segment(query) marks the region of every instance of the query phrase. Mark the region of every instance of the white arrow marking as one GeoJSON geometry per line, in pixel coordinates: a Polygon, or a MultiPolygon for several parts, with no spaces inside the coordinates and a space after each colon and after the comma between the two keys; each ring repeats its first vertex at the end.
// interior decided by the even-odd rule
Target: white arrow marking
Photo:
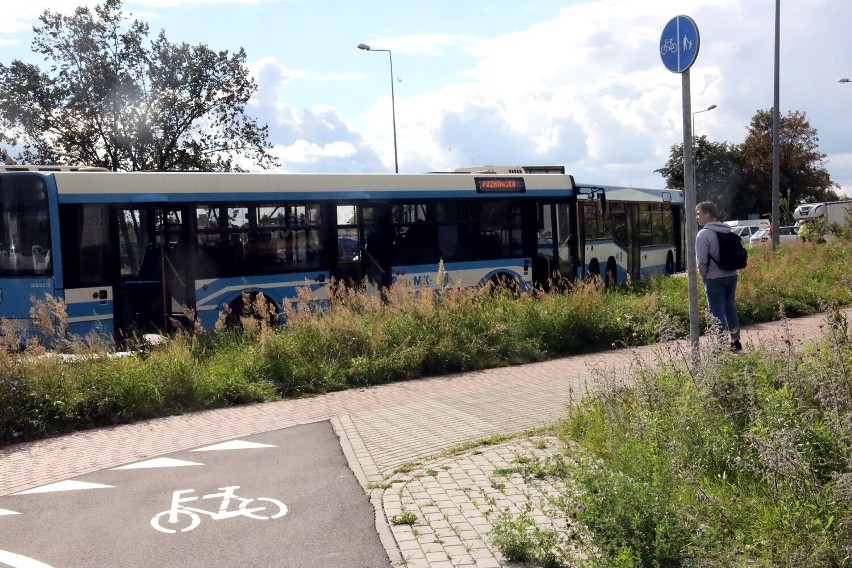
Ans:
{"type": "Polygon", "coordinates": [[[154,459],[127,465],[114,468],[111,470],[126,470],[137,469],[158,468],[179,467],[205,465],[200,463],[169,458],[157,458],[154,459]]]}
{"type": "Polygon", "coordinates": [[[0,551],[0,564],[4,564],[13,568],[52,568],[51,566],[25,556],[1,550],[0,551]]]}
{"type": "Polygon", "coordinates": [[[208,451],[231,450],[247,449],[269,447],[278,447],[273,445],[243,441],[241,440],[235,440],[191,450],[195,452],[208,451]]]}
{"type": "Polygon", "coordinates": [[[114,486],[70,480],[67,480],[65,481],[59,482],[31,489],[15,493],[13,495],[18,495],[44,493],[55,492],[106,488],[111,488],[114,486]]]}
{"type": "Polygon", "coordinates": [[[21,513],[9,510],[1,509],[0,510],[0,516],[12,515],[16,515],[21,513]]]}

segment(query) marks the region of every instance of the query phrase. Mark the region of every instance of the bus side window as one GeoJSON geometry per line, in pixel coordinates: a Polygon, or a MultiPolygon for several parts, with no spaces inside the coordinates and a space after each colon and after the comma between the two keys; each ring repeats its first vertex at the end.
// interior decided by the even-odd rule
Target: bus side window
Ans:
{"type": "Polygon", "coordinates": [[[49,248],[46,249],[40,245],[33,245],[32,250],[32,261],[34,270],[38,273],[43,273],[49,271],[51,254],[49,248]]]}
{"type": "Polygon", "coordinates": [[[109,285],[112,281],[112,243],[108,237],[106,205],[88,204],[83,205],[69,204],[60,207],[60,224],[63,236],[61,245],[66,288],[73,288],[90,286],[109,285]]]}

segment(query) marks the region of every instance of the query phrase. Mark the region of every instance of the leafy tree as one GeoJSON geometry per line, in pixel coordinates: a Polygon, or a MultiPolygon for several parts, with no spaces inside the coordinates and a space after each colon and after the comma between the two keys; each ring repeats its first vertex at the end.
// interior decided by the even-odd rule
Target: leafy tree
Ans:
{"type": "Polygon", "coordinates": [[[257,88],[245,66],[246,55],[243,49],[231,55],[227,51],[215,52],[205,45],[173,44],[162,31],[150,42],[148,25],[123,14],[120,0],[106,0],[92,12],[86,7],[79,7],[71,17],[45,10],[40,19],[43,25],[34,27],[33,51],[42,55],[48,63],[46,70],[17,60],[8,65],[0,64],[0,141],[24,144],[19,160],[32,163],[102,166],[114,170],[174,170],[243,171],[242,165],[252,163],[267,169],[277,164],[267,151],[268,129],[244,115],[246,104],[257,88]]]}
{"type": "MultiPolygon", "coordinates": [[[[751,121],[745,141],[739,145],[709,142],[705,136],[695,139],[696,181],[696,201],[710,200],[716,202],[724,218],[746,218],[755,212],[766,218],[771,214],[772,166],[772,117],[770,111],[759,110],[751,121]]],[[[781,164],[782,222],[792,222],[792,211],[798,203],[825,201],[839,199],[835,190],[839,185],[831,181],[824,164],[825,155],[818,152],[818,138],[815,130],[807,121],[804,114],[794,110],[780,120],[781,164]]],[[[684,188],[683,144],[671,146],[670,156],[665,166],[655,171],[662,174],[669,188],[684,188]]]]}
{"type": "MultiPolygon", "coordinates": [[[[712,201],[716,203],[723,218],[737,218],[746,195],[746,186],[744,182],[743,161],[739,148],[731,144],[710,142],[705,135],[695,139],[694,151],[696,168],[696,192],[697,202],[712,201]]],[[[684,188],[683,143],[671,147],[669,159],[666,166],[655,171],[662,174],[666,181],[666,186],[670,188],[684,188]]]]}
{"type": "MultiPolygon", "coordinates": [[[[818,136],[816,130],[809,123],[804,112],[791,111],[785,116],[781,116],[779,126],[780,148],[780,182],[781,192],[788,192],[794,203],[829,201],[839,199],[835,189],[838,185],[832,181],[824,165],[825,154],[818,152],[818,136]]],[[[772,109],[757,111],[748,128],[748,133],[742,145],[750,190],[756,195],[756,211],[771,211],[772,165],[772,109]]]]}

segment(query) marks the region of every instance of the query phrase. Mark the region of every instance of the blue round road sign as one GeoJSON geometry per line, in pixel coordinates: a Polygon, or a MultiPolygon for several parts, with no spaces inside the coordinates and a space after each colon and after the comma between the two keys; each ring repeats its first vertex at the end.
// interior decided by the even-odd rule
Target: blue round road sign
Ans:
{"type": "Polygon", "coordinates": [[[674,73],[681,73],[688,69],[694,62],[698,54],[700,41],[698,29],[694,21],[688,16],[680,15],[671,19],[664,28],[660,40],[660,53],[662,61],[666,68],[674,73]]]}

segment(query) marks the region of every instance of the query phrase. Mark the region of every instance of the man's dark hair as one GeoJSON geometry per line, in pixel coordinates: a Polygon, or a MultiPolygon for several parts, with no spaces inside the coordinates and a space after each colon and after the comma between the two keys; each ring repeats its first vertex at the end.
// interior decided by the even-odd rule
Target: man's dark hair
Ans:
{"type": "Polygon", "coordinates": [[[716,204],[712,202],[708,201],[704,201],[697,204],[696,209],[701,211],[701,212],[709,215],[716,220],[720,220],[718,210],[716,204]]]}

